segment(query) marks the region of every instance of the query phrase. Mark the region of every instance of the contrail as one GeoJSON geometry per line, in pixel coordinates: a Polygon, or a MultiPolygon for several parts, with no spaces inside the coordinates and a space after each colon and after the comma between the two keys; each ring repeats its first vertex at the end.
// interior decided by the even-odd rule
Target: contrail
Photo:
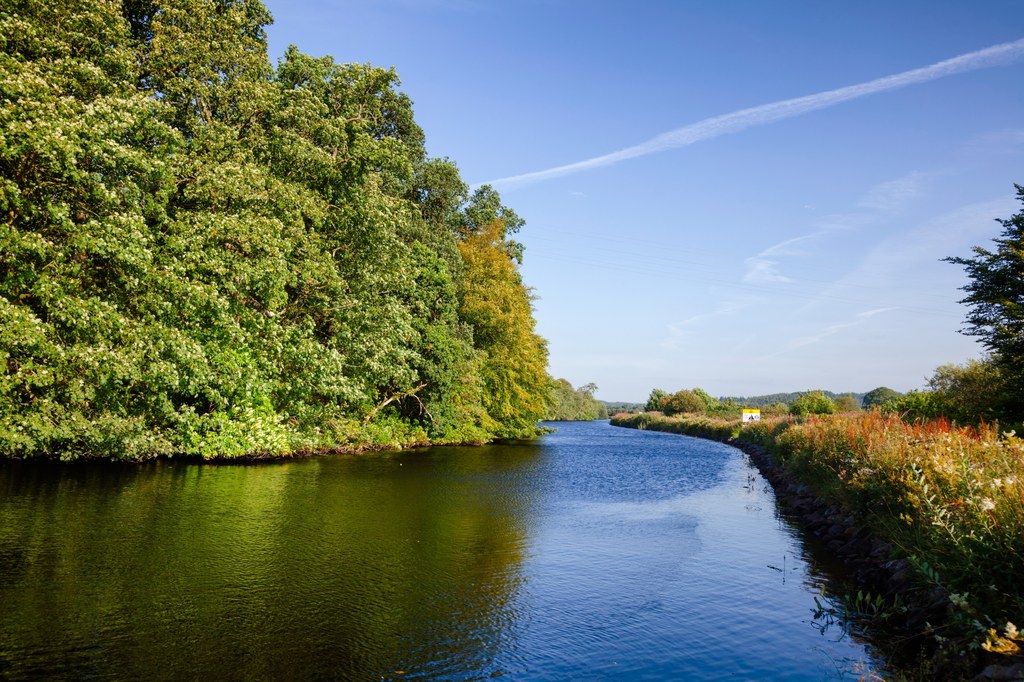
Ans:
{"type": "Polygon", "coordinates": [[[789,118],[851,100],[957,74],[1014,62],[1024,56],[1024,38],[1016,41],[997,45],[925,66],[869,81],[828,91],[753,107],[706,119],[659,135],[645,142],[607,154],[544,170],[496,179],[485,183],[498,187],[514,187],[615,164],[625,160],[695,143],[704,140],[789,118]]]}

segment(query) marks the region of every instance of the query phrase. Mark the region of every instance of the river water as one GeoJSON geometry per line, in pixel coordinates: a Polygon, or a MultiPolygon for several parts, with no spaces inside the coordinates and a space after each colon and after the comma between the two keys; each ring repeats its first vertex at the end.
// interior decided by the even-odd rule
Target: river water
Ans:
{"type": "Polygon", "coordinates": [[[823,680],[871,678],[879,665],[856,638],[813,619],[814,598],[832,579],[777,510],[770,488],[740,451],[722,444],[668,434],[622,429],[598,422],[556,424],[558,431],[533,444],[423,450],[240,465],[218,465],[164,461],[139,466],[0,464],[0,679],[379,679],[670,680],[823,680]]]}

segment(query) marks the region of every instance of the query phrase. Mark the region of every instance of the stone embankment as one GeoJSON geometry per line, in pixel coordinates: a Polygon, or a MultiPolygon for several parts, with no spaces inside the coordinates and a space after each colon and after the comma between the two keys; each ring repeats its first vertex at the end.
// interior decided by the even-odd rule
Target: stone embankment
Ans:
{"type": "Polygon", "coordinates": [[[747,453],[773,487],[781,507],[808,532],[818,538],[849,571],[861,588],[888,598],[898,598],[907,608],[905,627],[910,633],[923,634],[929,623],[936,624],[945,620],[950,597],[938,586],[922,594],[913,583],[913,568],[906,559],[892,559],[893,546],[875,537],[851,515],[820,499],[805,485],[793,479],[768,451],[758,445],[732,439],[727,443],[747,453]]]}

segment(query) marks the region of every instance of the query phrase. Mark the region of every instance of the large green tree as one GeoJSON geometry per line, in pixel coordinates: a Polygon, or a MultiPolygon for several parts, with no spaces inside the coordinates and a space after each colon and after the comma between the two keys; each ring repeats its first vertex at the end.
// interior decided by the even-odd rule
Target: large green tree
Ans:
{"type": "MultiPolygon", "coordinates": [[[[1009,218],[997,220],[1003,227],[1002,235],[994,240],[995,247],[991,250],[975,246],[972,258],[952,257],[945,260],[963,266],[970,280],[962,289],[968,294],[961,302],[970,306],[964,333],[978,337],[991,354],[992,360],[1002,371],[1005,384],[1003,415],[1015,420],[1024,419],[1024,209],[1009,218]]],[[[1018,199],[1024,202],[1024,187],[1015,184],[1018,199]]]]}

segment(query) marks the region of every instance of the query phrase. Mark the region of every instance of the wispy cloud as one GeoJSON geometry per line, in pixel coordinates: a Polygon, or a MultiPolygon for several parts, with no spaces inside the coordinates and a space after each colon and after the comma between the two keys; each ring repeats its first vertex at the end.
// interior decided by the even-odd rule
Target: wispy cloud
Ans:
{"type": "Polygon", "coordinates": [[[795,247],[799,244],[814,239],[820,234],[816,232],[786,240],[771,246],[744,260],[747,271],[743,280],[749,282],[792,282],[791,278],[782,275],[778,269],[779,262],[777,258],[781,256],[790,256],[801,255],[805,252],[801,249],[795,247]]]}
{"type": "Polygon", "coordinates": [[[900,309],[896,307],[884,307],[865,311],[858,314],[850,321],[831,325],[811,335],[796,338],[787,343],[783,349],[770,357],[790,352],[819,342],[844,330],[861,325],[873,316],[900,309]]]}
{"type": "Polygon", "coordinates": [[[1016,153],[1019,146],[1024,144],[1024,129],[1016,128],[996,131],[980,135],[969,141],[964,145],[964,151],[973,155],[981,155],[987,157],[995,155],[1003,155],[1016,153]]]}
{"type": "Polygon", "coordinates": [[[812,111],[829,107],[848,101],[953,75],[1015,62],[1024,56],[1024,38],[968,53],[923,67],[861,83],[819,93],[758,106],[706,119],[659,135],[645,142],[607,154],[543,170],[491,180],[485,183],[501,188],[510,188],[616,164],[626,160],[696,143],[701,141],[790,118],[812,111]]]}
{"type": "Polygon", "coordinates": [[[793,314],[800,316],[820,306],[834,307],[836,301],[853,299],[877,306],[898,304],[904,311],[929,315],[963,314],[955,302],[960,296],[956,290],[960,277],[958,269],[940,261],[945,256],[967,254],[973,244],[981,243],[995,235],[994,219],[1012,213],[1016,202],[1012,196],[969,204],[932,217],[907,229],[890,232],[886,238],[874,244],[855,267],[823,289],[793,314]],[[950,289],[936,288],[940,284],[950,289]]]}
{"type": "Polygon", "coordinates": [[[749,301],[735,300],[724,300],[718,307],[711,311],[695,315],[681,321],[667,325],[669,335],[667,339],[661,343],[662,347],[672,349],[680,348],[695,332],[694,328],[710,320],[730,316],[749,306],[749,301]]]}
{"type": "Polygon", "coordinates": [[[919,197],[924,191],[928,174],[915,171],[901,178],[881,183],[872,188],[860,202],[860,206],[889,213],[897,212],[905,206],[919,197]]]}
{"type": "Polygon", "coordinates": [[[838,214],[823,217],[815,222],[818,227],[812,232],[785,240],[768,247],[744,260],[745,269],[744,282],[761,283],[786,283],[794,281],[780,271],[781,258],[806,256],[813,251],[807,247],[812,243],[832,233],[858,228],[864,221],[863,217],[855,214],[838,214]]]}

